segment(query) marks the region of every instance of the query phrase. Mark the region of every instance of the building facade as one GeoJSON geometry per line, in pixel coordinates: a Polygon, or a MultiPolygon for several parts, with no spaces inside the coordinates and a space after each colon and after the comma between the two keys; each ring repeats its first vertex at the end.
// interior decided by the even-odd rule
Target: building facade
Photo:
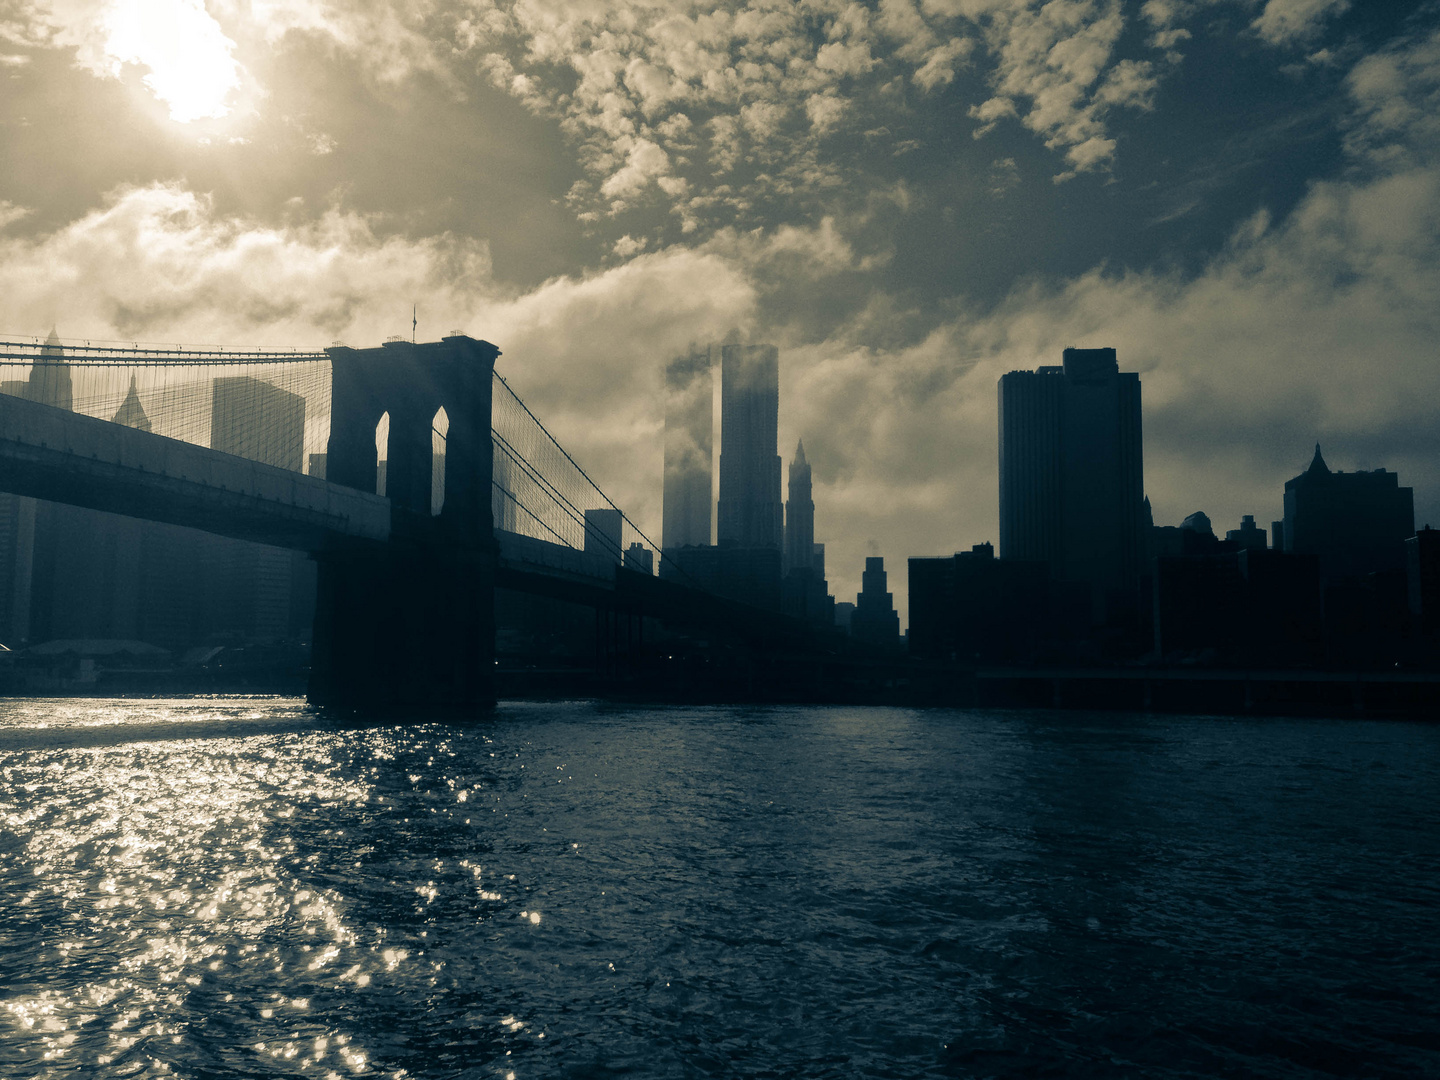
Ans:
{"type": "Polygon", "coordinates": [[[784,549],[783,568],[787,574],[794,570],[811,570],[814,564],[815,549],[814,534],[814,504],[812,496],[812,479],[811,468],[804,455],[803,441],[799,441],[789,468],[787,498],[785,507],[784,549]]]}
{"type": "Polygon", "coordinates": [[[1399,486],[1397,475],[1382,469],[1349,473],[1329,470],[1317,443],[1310,466],[1303,473],[1284,484],[1283,542],[1286,553],[1318,555],[1322,582],[1328,583],[1375,573],[1403,571],[1406,565],[1405,542],[1414,535],[1413,489],[1399,486]]]}
{"type": "Polygon", "coordinates": [[[781,550],[783,537],[783,505],[781,499],[781,459],[777,452],[779,387],[777,348],[767,345],[726,345],[721,348],[721,440],[717,537],[720,545],[781,550]]]}
{"type": "Polygon", "coordinates": [[[662,520],[662,546],[668,548],[710,544],[712,519],[713,387],[711,351],[692,346],[688,354],[671,360],[665,370],[665,424],[662,520]]]}
{"type": "Polygon", "coordinates": [[[1002,559],[1045,562],[1056,580],[1085,584],[1092,592],[1094,614],[1099,618],[1116,598],[1136,594],[1145,565],[1145,530],[1140,385],[1137,373],[1120,373],[1114,348],[1084,349],[1066,348],[1062,365],[1007,373],[999,382],[1000,552],[1002,559]]]}

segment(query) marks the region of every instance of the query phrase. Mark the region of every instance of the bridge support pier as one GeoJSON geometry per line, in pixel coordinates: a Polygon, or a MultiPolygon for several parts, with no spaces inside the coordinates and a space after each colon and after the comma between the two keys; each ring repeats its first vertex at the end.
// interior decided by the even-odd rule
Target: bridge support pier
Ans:
{"type": "Polygon", "coordinates": [[[312,703],[334,708],[388,712],[461,709],[490,705],[494,700],[494,553],[470,549],[392,545],[383,551],[333,551],[318,556],[317,593],[309,698],[312,703]]]}
{"type": "Polygon", "coordinates": [[[390,539],[384,544],[341,546],[318,553],[317,595],[309,699],[319,705],[366,711],[414,712],[485,707],[494,702],[494,586],[497,556],[492,517],[491,382],[497,347],[457,334],[435,343],[390,342],[377,349],[332,348],[332,414],[327,466],[330,481],[374,492],[377,466],[376,427],[381,415],[390,414],[386,491],[391,503],[390,539]],[[432,423],[442,407],[448,419],[443,478],[443,506],[432,516],[432,423]]]}

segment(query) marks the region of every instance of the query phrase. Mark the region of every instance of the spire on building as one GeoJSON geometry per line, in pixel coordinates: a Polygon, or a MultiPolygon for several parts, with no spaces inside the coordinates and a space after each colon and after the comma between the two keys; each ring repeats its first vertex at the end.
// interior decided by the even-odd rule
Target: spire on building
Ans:
{"type": "Polygon", "coordinates": [[[136,376],[132,374],[126,396],[113,418],[113,422],[148,432],[153,429],[139,399],[136,380],[136,376]]]}
{"type": "Polygon", "coordinates": [[[1321,474],[1328,475],[1330,471],[1322,456],[1320,444],[1317,442],[1315,448],[1315,452],[1311,463],[1307,471],[1310,474],[1321,474]]]}
{"type": "Polygon", "coordinates": [[[788,496],[785,506],[784,545],[783,569],[787,573],[796,570],[811,570],[814,565],[814,504],[812,496],[811,468],[805,458],[802,441],[797,441],[797,449],[789,467],[788,496]]]}
{"type": "Polygon", "coordinates": [[[30,400],[68,410],[73,409],[73,394],[70,370],[56,328],[52,326],[52,330],[41,350],[41,356],[32,366],[25,394],[30,400]]]}

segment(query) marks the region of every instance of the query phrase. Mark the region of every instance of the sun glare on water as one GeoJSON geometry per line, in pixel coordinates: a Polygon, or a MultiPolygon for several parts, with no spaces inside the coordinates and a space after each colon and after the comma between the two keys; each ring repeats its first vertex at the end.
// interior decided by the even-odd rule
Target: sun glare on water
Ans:
{"type": "Polygon", "coordinates": [[[200,0],[114,0],[102,18],[106,38],[105,51],[117,75],[121,64],[132,63],[150,69],[143,82],[157,98],[169,106],[171,119],[183,123],[226,116],[230,110],[225,99],[240,86],[240,66],[233,56],[234,45],[200,0]]]}

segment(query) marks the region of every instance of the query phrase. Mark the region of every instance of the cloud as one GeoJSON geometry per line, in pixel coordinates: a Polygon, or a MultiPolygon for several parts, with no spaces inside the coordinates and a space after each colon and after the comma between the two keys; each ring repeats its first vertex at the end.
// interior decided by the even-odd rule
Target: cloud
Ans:
{"type": "Polygon", "coordinates": [[[175,184],[119,188],[96,210],[54,232],[35,237],[0,239],[0,309],[8,326],[60,322],[73,335],[107,338],[149,338],[229,344],[272,342],[312,347],[338,337],[379,340],[391,332],[385,312],[407,307],[411,297],[425,295],[451,318],[465,315],[470,297],[490,282],[487,245],[446,235],[415,241],[378,236],[371,219],[334,209],[308,224],[274,227],[217,213],[211,200],[175,184]]]}
{"type": "Polygon", "coordinates": [[[1309,41],[1318,35],[1326,20],[1345,12],[1350,6],[1350,0],[1268,0],[1263,11],[1251,24],[1258,35],[1269,44],[1282,47],[1309,41]]]}
{"type": "Polygon", "coordinates": [[[9,225],[26,217],[32,212],[30,209],[5,200],[0,200],[0,231],[9,225]]]}
{"type": "Polygon", "coordinates": [[[76,48],[76,65],[101,77],[119,78],[125,64],[145,68],[144,85],[169,108],[170,118],[180,123],[223,117],[230,112],[229,98],[241,85],[243,70],[234,56],[236,46],[200,0],[52,0],[48,5],[30,11],[31,19],[21,36],[37,44],[76,48]]]}

